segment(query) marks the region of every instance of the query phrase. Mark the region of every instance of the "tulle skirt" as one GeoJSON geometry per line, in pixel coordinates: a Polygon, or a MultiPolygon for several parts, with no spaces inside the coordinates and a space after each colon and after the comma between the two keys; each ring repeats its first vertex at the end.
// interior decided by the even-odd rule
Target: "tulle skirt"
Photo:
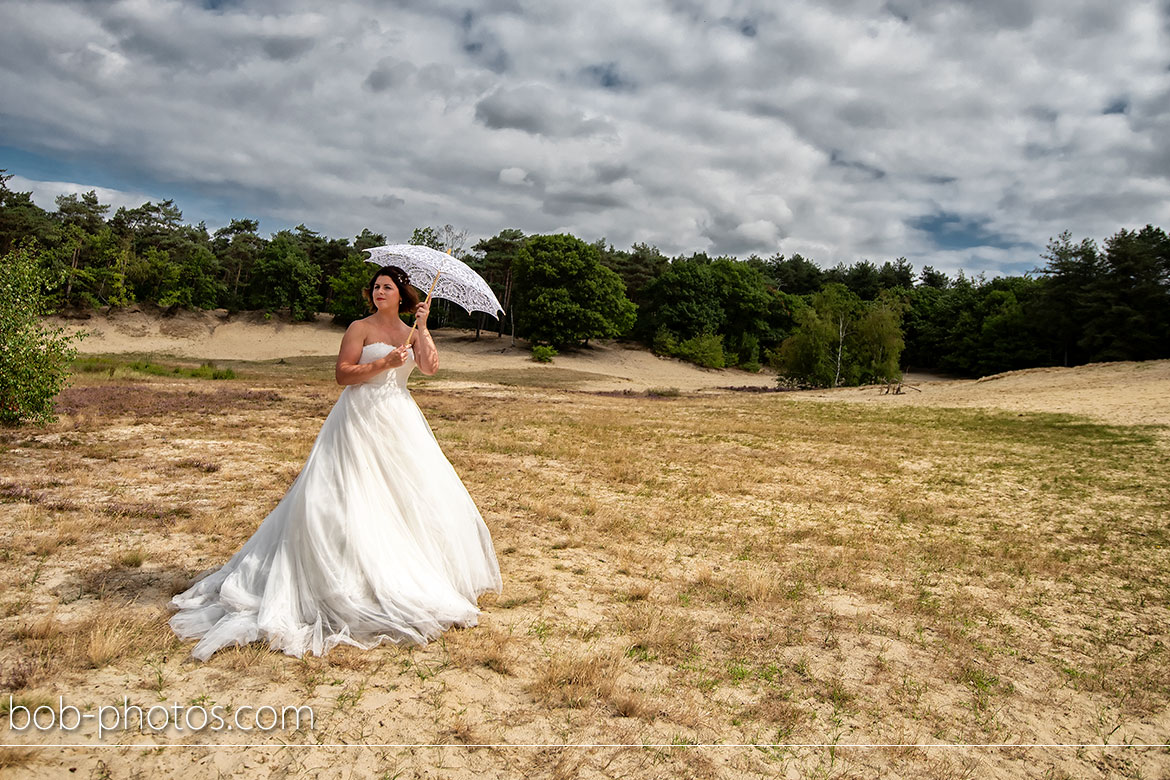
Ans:
{"type": "Polygon", "coordinates": [[[202,661],[222,647],[261,640],[290,655],[323,654],[341,642],[367,649],[380,642],[425,643],[450,627],[476,625],[478,595],[501,590],[501,576],[488,529],[465,487],[440,449],[426,421],[404,385],[391,380],[347,387],[326,419],[304,467],[285,496],[240,550],[220,570],[210,573],[172,601],[171,626],[181,638],[200,638],[191,655],[202,661]]]}

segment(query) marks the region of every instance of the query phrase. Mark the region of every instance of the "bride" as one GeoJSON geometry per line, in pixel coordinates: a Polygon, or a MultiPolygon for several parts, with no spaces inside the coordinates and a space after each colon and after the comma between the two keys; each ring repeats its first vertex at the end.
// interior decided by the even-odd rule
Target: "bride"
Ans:
{"type": "Polygon", "coordinates": [[[501,591],[501,576],[488,529],[457,474],[442,453],[428,425],[407,390],[407,378],[415,366],[429,376],[438,369],[438,354],[427,328],[428,303],[420,303],[404,271],[394,266],[379,268],[364,292],[376,313],[349,326],[342,340],[336,366],[336,381],[345,388],[326,419],[301,472],[284,497],[240,550],[222,567],[173,598],[170,625],[181,639],[200,638],[191,655],[204,661],[222,647],[261,640],[290,655],[323,654],[341,642],[367,649],[383,641],[424,644],[451,626],[473,626],[477,622],[479,594],[501,591]],[[410,331],[398,314],[414,311],[418,330],[412,344],[406,344],[410,331]]]}

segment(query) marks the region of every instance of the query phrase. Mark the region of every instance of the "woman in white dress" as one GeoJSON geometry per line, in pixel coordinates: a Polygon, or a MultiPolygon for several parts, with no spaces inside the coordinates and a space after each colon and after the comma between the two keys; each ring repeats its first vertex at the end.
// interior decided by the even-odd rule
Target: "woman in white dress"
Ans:
{"type": "Polygon", "coordinates": [[[301,472],[285,496],[240,550],[222,567],[173,598],[170,625],[181,638],[200,638],[191,655],[202,661],[224,646],[261,640],[290,655],[323,654],[341,642],[368,649],[382,641],[424,644],[451,626],[475,626],[478,595],[502,590],[501,576],[488,529],[463,484],[441,451],[425,419],[405,387],[413,367],[430,376],[438,369],[438,354],[427,327],[428,303],[420,303],[403,270],[388,265],[377,271],[365,291],[376,313],[351,324],[343,337],[336,365],[336,380],[345,388],[326,419],[301,472]],[[398,312],[414,311],[418,326],[411,344],[405,344],[410,332],[398,312]]]}

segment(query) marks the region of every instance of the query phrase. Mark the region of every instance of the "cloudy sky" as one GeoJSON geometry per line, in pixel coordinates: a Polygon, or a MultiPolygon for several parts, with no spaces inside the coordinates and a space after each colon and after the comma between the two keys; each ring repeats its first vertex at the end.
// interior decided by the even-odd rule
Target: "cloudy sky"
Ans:
{"type": "Polygon", "coordinates": [[[234,217],[258,218],[264,234],[301,223],[332,237],[354,237],[364,226],[405,242],[415,226],[453,224],[477,239],[514,226],[530,233],[566,232],[625,248],[644,241],[669,254],[803,254],[823,265],[902,257],[951,272],[1019,273],[1035,268],[1046,240],[1064,230],[1099,240],[1123,227],[1170,226],[1170,7],[1168,0],[841,0],[835,2],[706,0],[334,0],[0,0],[0,165],[50,210],[56,194],[92,190],[116,206],[174,197],[186,220],[220,227],[234,217]]]}

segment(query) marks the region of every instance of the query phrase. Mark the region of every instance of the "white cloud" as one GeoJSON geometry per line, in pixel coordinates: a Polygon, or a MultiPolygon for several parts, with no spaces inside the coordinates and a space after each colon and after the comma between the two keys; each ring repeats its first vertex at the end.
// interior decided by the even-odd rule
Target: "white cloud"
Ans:
{"type": "Polygon", "coordinates": [[[121,190],[74,182],[46,181],[32,180],[19,175],[13,174],[7,185],[10,190],[16,192],[31,192],[33,202],[41,208],[51,212],[56,210],[56,198],[63,195],[82,195],[94,190],[99,202],[111,206],[108,216],[112,216],[117,209],[123,207],[130,209],[139,207],[148,202],[158,202],[167,198],[144,193],[121,190]]]}
{"type": "MultiPolygon", "coordinates": [[[[993,270],[1038,264],[1038,246],[1063,229],[1099,239],[1122,227],[1170,223],[1170,78],[1165,7],[1155,0],[1005,0],[994,2],[858,1],[846,3],[676,0],[666,4],[504,0],[467,7],[447,2],[344,0],[331,4],[241,0],[214,10],[175,0],[104,2],[8,0],[0,36],[0,135],[7,146],[47,159],[79,159],[167,198],[189,190],[258,218],[309,225],[332,236],[353,236],[365,226],[403,241],[417,225],[452,223],[479,238],[513,226],[529,232],[566,231],[624,246],[643,240],[668,252],[803,253],[825,264],[907,256],[918,265],[993,270]],[[955,248],[920,226],[938,224],[966,226],[982,246],[955,248]]],[[[178,199],[190,219],[202,216],[178,199]]]]}
{"type": "Polygon", "coordinates": [[[509,167],[501,170],[499,174],[499,179],[501,183],[515,186],[530,185],[533,183],[528,178],[528,174],[523,168],[515,167],[509,167]]]}

